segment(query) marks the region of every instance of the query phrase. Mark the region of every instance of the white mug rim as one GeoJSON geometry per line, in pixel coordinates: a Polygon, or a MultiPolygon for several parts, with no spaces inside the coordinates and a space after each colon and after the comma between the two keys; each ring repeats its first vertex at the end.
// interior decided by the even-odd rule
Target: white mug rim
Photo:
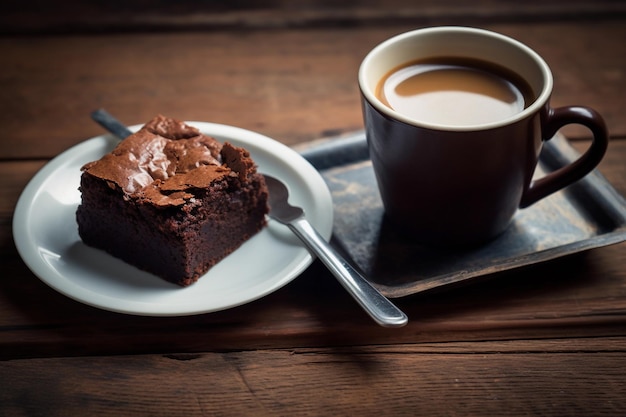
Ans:
{"type": "Polygon", "coordinates": [[[375,46],[366,56],[361,63],[358,74],[358,81],[360,90],[365,99],[378,111],[391,118],[410,125],[436,130],[447,131],[472,131],[492,129],[511,125],[536,113],[547,103],[552,92],[553,84],[552,74],[548,65],[538,53],[523,43],[505,35],[484,29],[460,26],[441,26],[437,27],[423,28],[402,33],[392,37],[375,46]],[[532,104],[520,112],[507,118],[494,122],[471,125],[453,126],[426,122],[411,118],[396,111],[381,102],[368,86],[366,75],[367,68],[381,51],[400,41],[424,34],[437,32],[456,33],[460,35],[470,33],[495,38],[520,50],[532,59],[540,69],[543,79],[542,87],[532,104]]]}

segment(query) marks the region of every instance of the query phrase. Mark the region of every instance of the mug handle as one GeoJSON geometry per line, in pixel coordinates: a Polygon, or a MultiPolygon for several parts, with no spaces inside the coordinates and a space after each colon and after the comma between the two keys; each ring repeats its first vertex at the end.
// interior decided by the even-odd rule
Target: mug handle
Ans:
{"type": "Polygon", "coordinates": [[[609,140],[607,127],[601,115],[591,108],[580,106],[567,106],[554,109],[550,108],[543,123],[542,134],[545,141],[551,139],[559,129],[568,124],[580,124],[588,128],[593,133],[593,140],[588,150],[575,161],[537,180],[531,182],[521,199],[520,208],[524,208],[582,178],[595,168],[603,157],[607,149],[609,140]]]}

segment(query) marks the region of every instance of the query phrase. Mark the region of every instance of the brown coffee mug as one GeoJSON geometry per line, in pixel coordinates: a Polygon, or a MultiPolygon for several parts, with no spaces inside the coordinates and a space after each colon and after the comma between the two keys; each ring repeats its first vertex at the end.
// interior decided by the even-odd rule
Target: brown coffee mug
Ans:
{"type": "Polygon", "coordinates": [[[419,243],[441,245],[463,245],[480,243],[494,238],[507,228],[518,209],[526,207],[585,176],[601,161],[608,144],[608,132],[600,115],[591,108],[576,106],[551,108],[549,103],[554,81],[549,67],[539,55],[524,44],[503,35],[481,29],[461,27],[438,27],[417,30],[398,35],[376,46],[363,60],[358,75],[366,134],[370,155],[387,218],[419,243]],[[377,85],[391,72],[409,62],[422,60],[435,61],[439,58],[486,62],[515,74],[525,81],[532,91],[532,98],[522,110],[500,120],[461,125],[445,124],[420,119],[419,114],[406,115],[385,104],[377,94],[377,85]],[[589,149],[575,162],[537,180],[533,177],[543,142],[552,138],[560,128],[568,124],[582,124],[593,133],[593,141],[589,149]]]}

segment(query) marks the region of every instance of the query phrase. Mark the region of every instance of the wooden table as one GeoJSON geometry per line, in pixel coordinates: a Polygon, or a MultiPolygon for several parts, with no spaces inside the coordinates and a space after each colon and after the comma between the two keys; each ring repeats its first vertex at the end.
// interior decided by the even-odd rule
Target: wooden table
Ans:
{"type": "MultiPolygon", "coordinates": [[[[411,321],[404,329],[385,329],[374,324],[318,262],[293,282],[263,299],[226,311],[195,316],[162,318],[123,315],[89,307],[55,292],[30,272],[19,256],[13,242],[11,221],[18,196],[31,178],[47,161],[71,146],[103,132],[89,117],[90,111],[103,106],[130,125],[145,122],[158,112],[186,120],[212,121],[258,131],[291,146],[363,128],[355,73],[361,60],[371,47],[394,34],[417,27],[445,24],[474,25],[498,31],[525,42],[544,56],[555,73],[554,105],[586,104],[604,114],[613,139],[600,170],[620,193],[626,196],[626,11],[622,2],[528,2],[514,6],[505,1],[455,2],[442,6],[437,2],[394,1],[383,6],[360,0],[347,6],[242,2],[239,9],[196,4],[192,1],[177,3],[197,8],[169,10],[168,1],[155,2],[164,8],[140,12],[147,2],[131,2],[123,9],[91,7],[68,1],[72,9],[43,4],[39,14],[19,5],[4,6],[0,42],[0,249],[0,415],[185,415],[372,415],[602,415],[626,415],[626,243],[622,243],[499,274],[469,286],[396,299],[411,321]]],[[[568,128],[564,132],[579,151],[590,143],[584,129],[568,128]]]]}

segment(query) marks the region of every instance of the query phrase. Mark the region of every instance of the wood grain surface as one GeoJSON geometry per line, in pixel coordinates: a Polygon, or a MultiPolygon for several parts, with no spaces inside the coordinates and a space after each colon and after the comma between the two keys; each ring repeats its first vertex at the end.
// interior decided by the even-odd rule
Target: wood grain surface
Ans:
{"type": "Polygon", "coordinates": [[[620,415],[623,410],[620,400],[626,393],[625,385],[614,382],[622,380],[622,370],[626,363],[624,355],[610,350],[624,342],[616,339],[614,345],[583,339],[570,344],[557,340],[542,341],[542,351],[536,351],[537,343],[518,343],[513,349],[510,342],[490,342],[482,344],[489,351],[475,352],[474,344],[452,343],[432,346],[398,345],[391,347],[370,346],[346,349],[306,349],[208,353],[203,354],[120,356],[115,358],[89,357],[31,360],[25,363],[12,361],[0,367],[0,376],[12,380],[11,397],[0,393],[6,411],[18,416],[24,411],[60,410],[67,414],[46,415],[82,415],[85,411],[102,416],[117,416],[121,410],[128,415],[182,416],[245,415],[255,416],[298,415],[350,415],[373,416],[422,415],[437,416],[462,415],[581,415],[620,415]],[[37,405],[28,401],[35,389],[39,393],[37,405]],[[584,354],[590,360],[580,360],[584,354]]]}
{"type": "MultiPolygon", "coordinates": [[[[46,2],[2,4],[0,39],[0,265],[0,416],[134,415],[166,416],[253,415],[297,415],[428,416],[491,415],[618,416],[626,413],[626,242],[491,276],[468,285],[396,299],[411,321],[401,330],[377,327],[317,261],[297,280],[263,299],[226,311],[195,316],[162,318],[121,315],[89,307],[55,292],[31,273],[16,252],[11,224],[17,199],[29,180],[50,158],[103,130],[89,119],[89,112],[103,106],[127,124],[139,124],[160,113],[183,119],[230,124],[261,132],[292,147],[319,138],[363,129],[356,76],[360,61],[371,47],[398,32],[433,24],[470,24],[495,30],[522,40],[543,55],[556,76],[552,105],[584,104],[596,108],[606,118],[612,141],[599,169],[620,194],[626,195],[626,53],[626,20],[623,2],[532,1],[516,6],[504,1],[452,2],[353,2],[339,6],[329,2],[305,2],[297,7],[283,1],[241,1],[238,7],[191,1],[150,3],[138,0],[125,4],[68,2],[56,7],[46,2]]],[[[563,130],[578,151],[589,145],[589,132],[576,127],[563,130]]]]}
{"type": "MultiPolygon", "coordinates": [[[[0,49],[6,58],[0,81],[0,121],[5,128],[6,139],[0,142],[0,159],[49,158],[77,143],[103,132],[86,116],[94,109],[104,107],[128,124],[142,124],[158,113],[186,120],[208,121],[239,126],[260,132],[289,145],[363,128],[356,75],[360,62],[369,49],[390,36],[413,27],[407,26],[346,29],[225,32],[140,33],[103,35],[50,36],[39,38],[15,36],[0,38],[0,49]]],[[[623,110],[626,106],[623,53],[623,21],[594,21],[588,22],[535,24],[530,31],[527,25],[490,25],[486,27],[514,37],[526,43],[543,55],[553,71],[555,79],[553,106],[584,104],[595,108],[603,114],[613,136],[623,137],[626,133],[623,110]]],[[[585,129],[564,130],[569,138],[584,138],[590,136],[585,129]]]]}

